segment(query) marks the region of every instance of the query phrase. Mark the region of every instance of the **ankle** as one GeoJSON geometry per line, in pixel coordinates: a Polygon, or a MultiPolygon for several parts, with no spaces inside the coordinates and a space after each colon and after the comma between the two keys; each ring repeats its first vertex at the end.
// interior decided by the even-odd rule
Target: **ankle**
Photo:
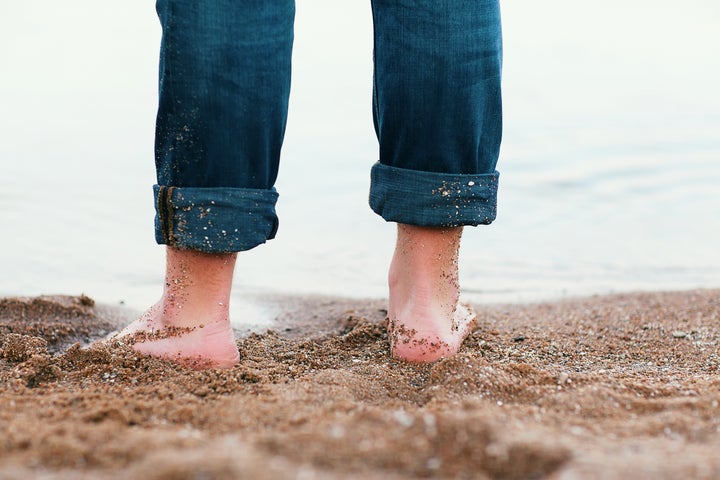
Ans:
{"type": "Polygon", "coordinates": [[[421,308],[442,304],[443,309],[449,314],[457,303],[459,295],[458,262],[459,250],[462,227],[447,229],[429,228],[398,224],[397,243],[388,274],[388,282],[390,303],[402,308],[415,305],[421,308]]]}
{"type": "Polygon", "coordinates": [[[215,320],[229,317],[229,299],[224,295],[214,296],[206,294],[201,291],[196,292],[186,292],[182,295],[172,295],[165,291],[157,305],[158,314],[162,317],[164,322],[170,324],[189,321],[194,318],[199,319],[205,318],[209,320],[215,320]]]}
{"type": "Polygon", "coordinates": [[[153,307],[157,321],[164,326],[179,327],[195,327],[203,324],[229,322],[229,302],[236,254],[211,254],[168,247],[164,290],[160,301],[153,307]]]}

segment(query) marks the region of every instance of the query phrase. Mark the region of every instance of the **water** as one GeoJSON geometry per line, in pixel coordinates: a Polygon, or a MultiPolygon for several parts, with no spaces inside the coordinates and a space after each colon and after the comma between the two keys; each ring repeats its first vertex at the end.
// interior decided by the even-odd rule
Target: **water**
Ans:
{"type": "MultiPolygon", "coordinates": [[[[505,38],[505,124],[498,220],[492,226],[466,230],[461,275],[465,297],[476,302],[523,301],[633,290],[683,289],[720,286],[720,94],[720,43],[716,28],[720,21],[720,5],[715,0],[649,1],[551,2],[504,2],[503,7],[505,38]]],[[[0,5],[0,140],[0,295],[87,294],[101,301],[141,309],[160,296],[164,252],[153,241],[151,184],[154,180],[152,152],[159,28],[150,3],[133,1],[118,5],[79,0],[72,2],[41,2],[43,15],[37,15],[38,2],[11,2],[0,5]]],[[[281,224],[278,239],[240,256],[235,281],[235,318],[260,316],[254,294],[275,293],[384,297],[385,277],[395,231],[367,208],[368,172],[377,155],[370,110],[372,35],[368,2],[299,1],[291,110],[279,182],[281,224]]]]}

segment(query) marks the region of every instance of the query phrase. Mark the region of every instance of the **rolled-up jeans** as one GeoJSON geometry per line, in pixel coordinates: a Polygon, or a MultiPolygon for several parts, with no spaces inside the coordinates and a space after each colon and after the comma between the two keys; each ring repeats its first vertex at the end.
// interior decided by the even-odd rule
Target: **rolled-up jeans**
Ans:
{"type": "MultiPolygon", "coordinates": [[[[154,188],[156,210],[155,227],[157,242],[179,248],[218,253],[248,250],[274,237],[279,226],[275,208],[278,195],[275,186],[288,111],[295,0],[156,0],[163,33],[160,57],[159,100],[155,144],[157,183],[154,188]]],[[[496,169],[501,137],[501,77],[502,49],[499,0],[373,0],[374,46],[373,114],[380,156],[371,168],[370,207],[387,221],[430,227],[449,227],[492,223],[496,215],[498,176],[496,169]]]]}

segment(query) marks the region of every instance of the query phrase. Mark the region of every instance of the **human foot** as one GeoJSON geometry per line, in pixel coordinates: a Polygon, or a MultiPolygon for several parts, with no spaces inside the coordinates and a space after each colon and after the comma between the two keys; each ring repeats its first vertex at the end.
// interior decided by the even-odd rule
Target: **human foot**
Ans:
{"type": "MultiPolygon", "coordinates": [[[[407,323],[403,323],[396,317],[394,321],[391,316],[388,327],[392,355],[396,358],[410,362],[419,363],[426,363],[449,357],[457,353],[464,340],[476,325],[477,317],[470,305],[458,304],[452,314],[449,330],[442,325],[426,329],[408,328],[407,323]]],[[[420,315],[412,317],[415,323],[421,323],[420,315]]]]}
{"type": "Polygon", "coordinates": [[[163,359],[195,369],[216,368],[231,368],[239,363],[239,354],[230,322],[223,320],[210,321],[190,327],[176,326],[183,323],[175,319],[168,321],[161,301],[154,305],[118,334],[110,340],[120,341],[129,345],[137,352],[163,359]]]}
{"type": "Polygon", "coordinates": [[[397,242],[389,273],[388,331],[392,356],[411,362],[430,362],[455,354],[476,323],[476,316],[470,307],[459,303],[458,260],[462,227],[444,229],[420,227],[402,224],[398,224],[397,242]]]}
{"type": "Polygon", "coordinates": [[[165,288],[161,299],[111,340],[129,343],[135,351],[195,368],[229,368],[239,363],[239,355],[229,317],[229,299],[236,254],[208,254],[167,247],[167,256],[165,288]]]}

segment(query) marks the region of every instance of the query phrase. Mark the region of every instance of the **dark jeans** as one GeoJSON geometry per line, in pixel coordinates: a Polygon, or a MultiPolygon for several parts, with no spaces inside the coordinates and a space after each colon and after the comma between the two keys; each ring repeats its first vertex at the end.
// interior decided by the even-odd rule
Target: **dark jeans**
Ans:
{"type": "MultiPolygon", "coordinates": [[[[286,123],[290,86],[295,0],[157,0],[157,8],[163,31],[160,59],[160,96],[156,130],[156,236],[158,243],[208,252],[246,251],[274,237],[277,228],[275,184],[286,123]]],[[[425,226],[453,226],[487,224],[495,219],[498,173],[495,169],[499,152],[502,124],[500,81],[502,58],[499,0],[373,0],[374,38],[374,121],[380,147],[379,160],[371,170],[370,204],[373,210],[389,221],[425,226]]]]}

